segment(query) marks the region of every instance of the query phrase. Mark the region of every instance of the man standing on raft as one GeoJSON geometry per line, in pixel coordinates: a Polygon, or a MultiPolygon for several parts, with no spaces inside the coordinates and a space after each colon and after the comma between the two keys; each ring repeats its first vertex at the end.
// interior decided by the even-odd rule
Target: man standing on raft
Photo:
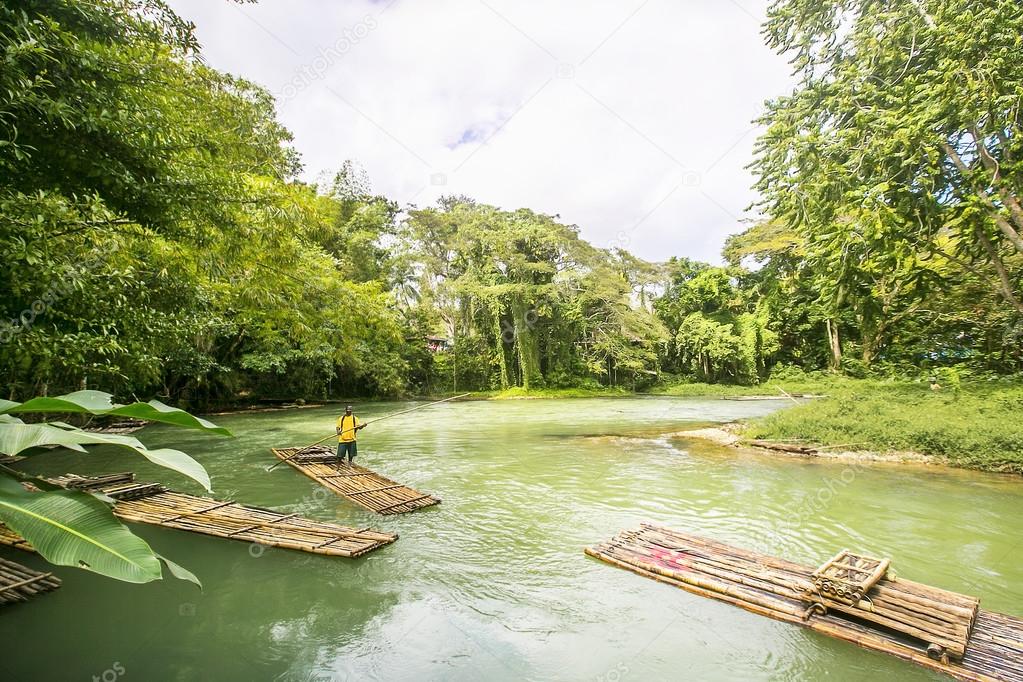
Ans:
{"type": "Polygon", "coordinates": [[[344,462],[346,453],[350,464],[354,459],[357,454],[357,431],[367,426],[362,422],[353,414],[351,405],[347,405],[345,411],[345,413],[337,419],[336,426],[336,430],[338,437],[337,455],[340,461],[344,462]]]}

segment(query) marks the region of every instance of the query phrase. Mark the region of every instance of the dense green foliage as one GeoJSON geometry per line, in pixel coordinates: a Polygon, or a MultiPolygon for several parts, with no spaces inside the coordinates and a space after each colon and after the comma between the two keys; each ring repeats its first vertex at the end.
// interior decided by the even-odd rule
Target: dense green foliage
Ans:
{"type": "Polygon", "coordinates": [[[156,0],[0,2],[0,319],[0,386],[13,399],[92,387],[197,407],[253,400],[462,391],[641,389],[688,381],[758,385],[779,365],[867,374],[922,374],[950,364],[995,374],[1023,369],[1023,259],[1019,119],[1022,17],[1012,2],[777,0],[765,30],[771,45],[795,58],[798,88],[769,104],[754,166],[768,219],[729,239],[721,267],[678,258],[649,264],[622,250],[598,249],[579,237],[579,228],[527,209],[507,210],[452,196],[429,208],[404,207],[374,193],[358,165],[344,161],[329,182],[299,182],[300,161],[265,89],[204,65],[190,25],[156,0]]]}
{"type": "Polygon", "coordinates": [[[159,3],[107,0],[95,3],[29,2],[0,4],[0,42],[4,63],[0,95],[0,248],[3,317],[11,322],[0,332],[0,365],[7,394],[20,397],[94,385],[123,394],[157,395],[174,402],[231,400],[251,389],[269,393],[322,392],[330,380],[350,392],[398,392],[404,385],[403,335],[378,272],[373,242],[393,229],[394,205],[359,192],[348,167],[329,188],[310,187],[292,180],[299,167],[287,133],[276,121],[272,99],[262,88],[208,69],[198,58],[190,27],[159,3]]]}
{"type": "Polygon", "coordinates": [[[514,385],[528,389],[545,385],[567,386],[589,376],[615,386],[626,379],[633,388],[641,376],[656,374],[658,345],[668,334],[647,306],[632,301],[637,261],[626,254],[596,249],[578,237],[577,229],[525,209],[509,213],[461,198],[443,201],[438,209],[412,210],[406,225],[409,254],[419,273],[418,304],[429,327],[440,329],[452,339],[455,349],[439,376],[455,390],[462,386],[506,389],[514,385]]]}
{"type": "Polygon", "coordinates": [[[759,299],[742,290],[740,278],[745,274],[740,268],[720,268],[673,258],[667,265],[667,278],[664,294],[653,304],[659,315],[675,333],[666,351],[666,369],[693,375],[703,381],[722,381],[756,384],[766,372],[769,360],[779,349],[777,332],[770,328],[766,310],[759,299]]]}
{"type": "Polygon", "coordinates": [[[765,30],[769,44],[793,58],[799,85],[792,94],[770,101],[755,165],[764,207],[779,228],[766,241],[789,229],[800,250],[800,265],[774,245],[743,244],[735,251],[765,254],[775,274],[791,281],[777,283],[801,297],[813,291],[813,309],[807,319],[825,318],[833,367],[843,364],[843,342],[856,348],[857,365],[868,366],[878,360],[917,362],[925,358],[950,359],[971,357],[999,372],[1023,368],[1023,176],[1020,108],[1023,87],[1023,14],[1015,0],[902,0],[880,3],[863,0],[775,0],[765,30]]]}

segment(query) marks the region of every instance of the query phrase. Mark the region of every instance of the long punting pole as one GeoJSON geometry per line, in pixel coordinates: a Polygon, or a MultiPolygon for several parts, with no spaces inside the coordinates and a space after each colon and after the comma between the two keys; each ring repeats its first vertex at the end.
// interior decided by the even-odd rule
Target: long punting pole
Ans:
{"type": "MultiPolygon", "coordinates": [[[[409,413],[420,409],[447,402],[470,395],[472,393],[466,393],[436,401],[381,417],[365,422],[362,426],[377,422],[397,416],[409,413]]],[[[339,435],[335,432],[302,448],[286,458],[282,459],[268,468],[267,471],[271,471],[280,465],[296,457],[300,454],[321,443],[335,436],[339,435]]]]}

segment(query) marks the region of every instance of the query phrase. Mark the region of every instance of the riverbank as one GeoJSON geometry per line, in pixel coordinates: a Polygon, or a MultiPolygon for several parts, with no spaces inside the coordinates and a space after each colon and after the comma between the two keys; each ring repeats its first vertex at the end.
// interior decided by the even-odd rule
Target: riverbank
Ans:
{"type": "Polygon", "coordinates": [[[623,397],[637,395],[632,391],[619,387],[607,388],[603,387],[597,388],[550,388],[534,389],[527,391],[519,386],[502,391],[483,394],[489,399],[498,400],[539,399],[597,398],[604,397],[623,397]]]}
{"type": "MultiPolygon", "coordinates": [[[[838,380],[825,387],[827,398],[803,402],[759,419],[725,429],[700,430],[689,435],[734,444],[759,440],[801,445],[816,450],[811,456],[905,462],[925,462],[997,472],[1023,474],[1023,421],[1019,417],[1023,402],[1023,385],[1018,381],[965,382],[956,390],[932,391],[926,383],[859,380],[838,380]]],[[[785,389],[792,394],[794,386],[785,389]]]]}
{"type": "Polygon", "coordinates": [[[739,422],[734,422],[718,427],[707,427],[679,432],[674,434],[681,437],[707,441],[725,446],[751,448],[771,455],[793,457],[809,457],[858,462],[877,462],[895,464],[919,464],[953,466],[947,459],[910,451],[890,451],[878,452],[866,450],[853,450],[844,445],[828,446],[802,439],[771,441],[744,438],[742,434],[750,429],[751,425],[739,422]]]}
{"type": "MultiPolygon", "coordinates": [[[[946,464],[950,466],[996,472],[1023,474],[1023,381],[1018,380],[964,381],[958,388],[946,387],[934,392],[924,381],[857,379],[826,376],[774,381],[755,386],[688,383],[653,388],[648,394],[692,398],[719,397],[725,399],[775,398],[788,401],[793,396],[817,396],[810,400],[798,399],[772,415],[726,429],[705,429],[689,434],[727,444],[757,440],[802,444],[815,451],[812,456],[860,460],[946,464]]],[[[526,392],[519,388],[485,395],[492,399],[611,397],[637,395],[623,389],[548,389],[526,392]]]]}

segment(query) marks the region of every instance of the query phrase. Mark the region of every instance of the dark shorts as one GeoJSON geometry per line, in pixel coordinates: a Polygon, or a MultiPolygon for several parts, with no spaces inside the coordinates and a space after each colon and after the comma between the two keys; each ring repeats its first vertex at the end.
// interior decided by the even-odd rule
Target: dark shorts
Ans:
{"type": "Polygon", "coordinates": [[[349,460],[354,459],[357,454],[357,445],[355,441],[349,442],[338,442],[337,457],[343,459],[347,453],[347,455],[349,460]]]}

